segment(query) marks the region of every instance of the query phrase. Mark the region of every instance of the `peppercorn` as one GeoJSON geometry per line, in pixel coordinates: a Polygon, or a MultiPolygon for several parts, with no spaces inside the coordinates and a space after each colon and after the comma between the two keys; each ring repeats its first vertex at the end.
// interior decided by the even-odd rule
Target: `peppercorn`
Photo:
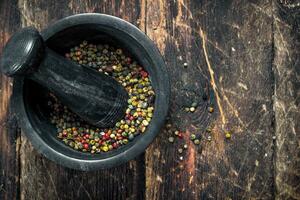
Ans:
{"type": "Polygon", "coordinates": [[[87,150],[89,147],[90,146],[86,143],[84,143],[83,146],[83,148],[87,150]]]}
{"type": "Polygon", "coordinates": [[[208,141],[211,141],[211,137],[210,134],[207,138],[208,141]]]}
{"type": "Polygon", "coordinates": [[[173,143],[174,141],[174,137],[169,137],[168,139],[170,143],[173,143]]]}
{"type": "Polygon", "coordinates": [[[195,111],[195,107],[191,107],[189,108],[190,112],[194,112],[195,111]]]}
{"type": "Polygon", "coordinates": [[[190,137],[191,140],[195,140],[196,139],[196,135],[195,134],[191,134],[190,137]]]}
{"type": "Polygon", "coordinates": [[[195,139],[194,142],[195,145],[199,145],[200,144],[200,140],[199,139],[195,139]]]}
{"type": "Polygon", "coordinates": [[[178,153],[181,153],[179,154],[183,153],[183,149],[182,148],[178,148],[178,153]]]}
{"type": "MultiPolygon", "coordinates": [[[[66,144],[77,150],[93,153],[105,152],[126,144],[140,134],[145,132],[153,117],[155,93],[151,84],[148,72],[129,56],[124,54],[124,50],[105,44],[94,45],[84,41],[80,44],[72,49],[64,55],[69,59],[81,65],[96,69],[101,72],[114,78],[124,86],[129,95],[128,104],[125,118],[116,123],[115,126],[109,129],[99,129],[89,125],[81,120],[78,116],[70,111],[66,106],[62,105],[59,101],[53,94],[49,94],[50,99],[47,105],[51,108],[50,117],[51,123],[55,125],[57,129],[57,138],[61,139],[66,144]]],[[[180,132],[179,137],[183,135],[180,132]]]]}
{"type": "Polygon", "coordinates": [[[230,131],[226,131],[225,135],[226,139],[230,139],[231,137],[231,135],[230,131]]]}

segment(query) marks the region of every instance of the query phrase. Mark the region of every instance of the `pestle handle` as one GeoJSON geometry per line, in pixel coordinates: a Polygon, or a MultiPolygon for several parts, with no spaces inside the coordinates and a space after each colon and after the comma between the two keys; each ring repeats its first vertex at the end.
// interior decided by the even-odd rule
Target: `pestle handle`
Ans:
{"type": "Polygon", "coordinates": [[[60,101],[67,105],[69,109],[78,114],[82,118],[94,125],[101,127],[109,127],[114,125],[116,121],[121,119],[124,115],[127,105],[128,95],[125,89],[113,78],[104,74],[83,66],[75,64],[75,63],[60,56],[50,49],[46,48],[45,50],[44,57],[39,66],[34,73],[28,74],[27,77],[37,82],[46,87],[58,97],[60,101]]]}
{"type": "Polygon", "coordinates": [[[34,68],[34,67],[38,66],[43,57],[44,53],[44,43],[42,38],[39,33],[36,29],[31,27],[27,27],[22,29],[11,37],[4,48],[3,51],[0,62],[1,71],[6,75],[12,77],[20,75],[24,75],[31,72],[34,68]]]}
{"type": "Polygon", "coordinates": [[[5,75],[13,77],[20,76],[24,76],[34,81],[47,88],[58,97],[60,101],[66,105],[67,107],[86,121],[98,127],[111,127],[125,115],[125,110],[127,106],[128,95],[125,89],[113,78],[104,74],[80,65],[68,60],[46,47],[41,36],[37,30],[33,28],[24,28],[13,36],[8,42],[4,49],[0,62],[0,69],[5,75]]]}

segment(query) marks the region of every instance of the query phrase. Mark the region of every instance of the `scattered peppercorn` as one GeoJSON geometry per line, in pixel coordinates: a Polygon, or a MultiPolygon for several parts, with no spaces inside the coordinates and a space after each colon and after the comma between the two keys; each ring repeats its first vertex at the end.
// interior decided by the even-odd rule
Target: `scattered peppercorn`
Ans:
{"type": "Polygon", "coordinates": [[[174,141],[174,137],[169,137],[168,139],[170,143],[173,143],[174,141]]]}
{"type": "Polygon", "coordinates": [[[211,127],[207,127],[206,130],[206,132],[210,133],[212,131],[211,127]]]}
{"type": "Polygon", "coordinates": [[[183,149],[182,148],[178,148],[178,153],[181,153],[179,154],[183,153],[183,149]]]}
{"type": "Polygon", "coordinates": [[[211,137],[210,134],[207,138],[208,141],[211,141],[211,137]]]}
{"type": "Polygon", "coordinates": [[[226,139],[230,139],[231,137],[231,133],[228,131],[226,131],[225,135],[226,139]]]}
{"type": "Polygon", "coordinates": [[[196,135],[195,134],[191,134],[190,137],[190,138],[192,141],[196,139],[196,135]]]}
{"type": "Polygon", "coordinates": [[[194,142],[195,145],[199,145],[200,144],[200,140],[199,139],[195,139],[194,142]]]}
{"type": "Polygon", "coordinates": [[[182,132],[179,132],[177,136],[182,139],[183,137],[183,136],[182,132]]]}
{"type": "Polygon", "coordinates": [[[190,107],[189,111],[190,109],[190,112],[193,112],[197,109],[194,107],[190,107]]]}

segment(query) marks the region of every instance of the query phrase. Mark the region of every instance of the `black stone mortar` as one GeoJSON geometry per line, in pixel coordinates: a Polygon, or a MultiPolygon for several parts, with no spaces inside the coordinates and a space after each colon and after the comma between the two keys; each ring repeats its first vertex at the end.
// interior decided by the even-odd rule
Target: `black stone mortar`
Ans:
{"type": "Polygon", "coordinates": [[[48,91],[32,81],[19,77],[14,79],[14,83],[12,101],[13,108],[18,118],[19,122],[27,137],[35,148],[49,159],[57,163],[66,167],[87,171],[113,167],[121,164],[133,159],[140,154],[144,152],[147,147],[159,132],[163,125],[168,111],[169,105],[170,87],[169,80],[165,64],[157,48],[154,44],[146,35],[133,25],[119,18],[102,14],[78,14],[60,20],[42,31],[41,34],[46,43],[49,48],[62,55],[72,47],[77,45],[84,40],[95,44],[100,43],[105,43],[118,46],[129,52],[130,55],[139,62],[149,74],[155,93],[155,100],[153,117],[145,132],[127,144],[111,151],[92,154],[75,150],[58,140],[55,126],[50,122],[49,111],[47,104],[48,91]]]}

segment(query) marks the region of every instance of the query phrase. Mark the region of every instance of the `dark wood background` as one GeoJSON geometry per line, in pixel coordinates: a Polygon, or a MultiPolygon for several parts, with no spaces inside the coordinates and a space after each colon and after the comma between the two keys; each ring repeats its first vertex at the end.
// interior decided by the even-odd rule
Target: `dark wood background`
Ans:
{"type": "Polygon", "coordinates": [[[13,114],[10,110],[9,101],[12,90],[12,80],[0,75],[0,199],[150,199],[300,199],[300,154],[299,113],[300,31],[299,27],[300,1],[292,0],[160,0],[51,0],[0,0],[0,50],[14,32],[22,27],[30,25],[42,29],[59,19],[76,13],[93,12],[105,13],[123,18],[136,25],[150,37],[157,45],[165,59],[172,82],[172,95],[170,123],[189,132],[202,131],[206,123],[214,121],[211,143],[205,140],[205,133],[200,147],[191,145],[187,136],[184,137],[189,146],[183,160],[179,160],[177,149],[181,143],[168,144],[168,134],[164,129],[143,155],[128,163],[112,169],[92,172],[82,172],[61,167],[37,153],[20,129],[13,114]],[[206,113],[205,106],[200,106],[194,114],[183,112],[182,108],[192,98],[196,98],[205,83],[210,81],[215,92],[216,110],[213,118],[206,113]],[[223,128],[228,128],[233,131],[232,140],[225,140],[223,128]],[[183,68],[184,61],[188,63],[188,69],[183,68]]]}

